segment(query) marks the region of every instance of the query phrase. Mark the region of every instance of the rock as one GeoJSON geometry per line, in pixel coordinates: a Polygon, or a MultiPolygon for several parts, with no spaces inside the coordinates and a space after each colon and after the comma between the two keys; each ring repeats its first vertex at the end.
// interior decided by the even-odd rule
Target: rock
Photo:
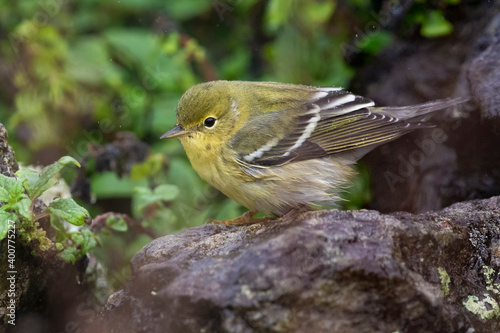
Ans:
{"type": "Polygon", "coordinates": [[[19,169],[15,156],[14,152],[8,143],[7,139],[8,135],[6,130],[4,126],[0,122],[0,174],[7,175],[5,176],[13,177],[15,172],[19,169]]]}
{"type": "Polygon", "coordinates": [[[110,297],[101,318],[90,331],[97,328],[109,332],[350,332],[500,332],[500,290],[498,274],[500,267],[500,196],[489,199],[459,203],[441,211],[415,215],[404,213],[384,215],[374,211],[316,211],[283,218],[273,222],[243,226],[205,225],[154,240],[132,258],[132,280],[125,288],[110,297]]]}

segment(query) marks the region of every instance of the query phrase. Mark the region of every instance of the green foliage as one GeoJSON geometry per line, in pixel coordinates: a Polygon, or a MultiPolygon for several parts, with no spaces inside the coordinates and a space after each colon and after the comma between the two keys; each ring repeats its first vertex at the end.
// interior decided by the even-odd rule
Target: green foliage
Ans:
{"type": "Polygon", "coordinates": [[[25,188],[29,195],[31,200],[40,196],[44,192],[48,189],[55,185],[59,181],[55,177],[58,172],[65,166],[69,164],[74,164],[80,168],[80,164],[75,159],[69,156],[64,156],[54,163],[44,168],[40,174],[35,171],[27,169],[23,169],[19,170],[16,174],[24,185],[25,188]]]}
{"type": "Polygon", "coordinates": [[[328,23],[335,11],[336,3],[331,1],[325,2],[290,0],[274,0],[269,2],[266,14],[266,28],[269,35],[274,35],[274,42],[265,46],[264,50],[264,56],[273,66],[270,80],[306,84],[347,86],[354,73],[345,62],[339,45],[345,37],[342,32],[337,35],[328,35],[326,31],[328,23]]]}
{"type": "Polygon", "coordinates": [[[74,264],[76,260],[81,259],[82,255],[88,252],[96,246],[95,236],[90,230],[86,229],[82,229],[81,232],[74,232],[68,233],[69,240],[73,245],[65,247],[60,254],[63,259],[74,264]]]}
{"type": "Polygon", "coordinates": [[[93,192],[97,198],[108,198],[131,197],[134,191],[137,186],[146,186],[147,184],[145,179],[139,180],[141,179],[131,180],[129,176],[124,176],[120,178],[115,173],[111,172],[106,172],[101,174],[93,174],[91,181],[91,187],[93,192]]]}
{"type": "Polygon", "coordinates": [[[128,230],[128,226],[124,219],[121,217],[115,218],[117,217],[111,216],[107,219],[106,220],[106,226],[113,230],[119,231],[121,232],[125,232],[128,230]]]}
{"type": "Polygon", "coordinates": [[[0,200],[9,204],[13,204],[17,203],[24,198],[27,198],[27,195],[24,193],[23,182],[22,180],[18,180],[14,178],[8,177],[0,174],[0,200]]]}
{"type": "Polygon", "coordinates": [[[437,10],[435,10],[430,12],[423,18],[422,23],[421,30],[421,34],[426,37],[432,38],[444,36],[450,34],[453,30],[453,25],[445,19],[442,12],[437,10]]]}
{"type": "Polygon", "coordinates": [[[46,167],[39,173],[33,170],[23,169],[16,172],[17,178],[0,175],[0,221],[0,240],[4,239],[10,227],[16,225],[21,239],[26,244],[38,241],[38,249],[42,251],[53,250],[59,251],[62,258],[73,263],[84,255],[96,245],[93,233],[86,229],[76,232],[67,232],[64,226],[63,220],[78,227],[90,219],[89,213],[72,199],[56,199],[51,202],[44,213],[37,217],[33,211],[34,200],[40,196],[47,190],[58,182],[56,174],[69,164],[80,165],[77,161],[71,157],[66,156],[46,167]],[[37,221],[46,214],[51,217],[51,224],[57,232],[56,239],[50,240],[46,235],[46,231],[41,228],[37,221]]]}
{"type": "Polygon", "coordinates": [[[366,53],[371,55],[375,55],[388,46],[392,41],[392,36],[389,32],[385,31],[377,31],[372,33],[371,33],[362,37],[358,44],[360,50],[366,53]]]}
{"type": "MultiPolygon", "coordinates": [[[[149,154],[145,161],[133,165],[128,175],[122,175],[121,179],[111,172],[106,172],[102,174],[93,176],[91,186],[93,193],[99,198],[122,198],[132,197],[132,212],[131,216],[119,214],[106,214],[105,225],[97,235],[100,246],[92,252],[104,266],[108,267],[107,274],[109,283],[115,288],[121,288],[129,273],[128,269],[130,258],[152,238],[177,231],[180,227],[177,223],[177,218],[173,212],[171,207],[180,193],[178,186],[165,184],[168,179],[165,174],[169,164],[165,154],[149,154]],[[116,249],[125,249],[117,253],[116,249]]],[[[101,218],[96,216],[96,220],[101,218]]]]}
{"type": "Polygon", "coordinates": [[[358,175],[352,180],[352,184],[347,191],[342,193],[342,205],[344,209],[351,210],[355,210],[360,209],[364,207],[370,202],[371,198],[371,192],[369,187],[370,183],[369,179],[370,179],[367,167],[360,163],[357,167],[358,175]]]}
{"type": "Polygon", "coordinates": [[[16,221],[17,219],[17,215],[13,213],[8,212],[4,210],[0,206],[0,240],[5,238],[9,230],[10,229],[15,225],[10,223],[8,222],[10,221],[16,221]]]}
{"type": "Polygon", "coordinates": [[[420,25],[420,33],[423,37],[434,38],[443,37],[449,35],[453,32],[453,24],[444,17],[443,9],[449,6],[454,6],[459,4],[461,0],[443,0],[439,7],[435,8],[429,5],[427,0],[422,0],[424,1],[417,2],[411,7],[405,21],[407,26],[416,25],[420,25]]]}
{"type": "Polygon", "coordinates": [[[50,203],[46,210],[46,211],[51,213],[65,220],[71,224],[78,226],[82,225],[89,216],[87,210],[80,206],[72,199],[68,198],[69,199],[56,199],[50,203]]]}
{"type": "Polygon", "coordinates": [[[132,167],[130,173],[130,180],[137,180],[149,177],[152,177],[159,174],[163,171],[164,166],[168,163],[165,154],[151,154],[144,162],[135,164],[132,167]]]}
{"type": "Polygon", "coordinates": [[[146,187],[136,187],[134,191],[133,202],[134,210],[137,216],[147,207],[153,204],[159,204],[164,201],[171,201],[175,199],[179,194],[179,190],[177,186],[171,185],[164,184],[157,186],[153,191],[146,187]]]}

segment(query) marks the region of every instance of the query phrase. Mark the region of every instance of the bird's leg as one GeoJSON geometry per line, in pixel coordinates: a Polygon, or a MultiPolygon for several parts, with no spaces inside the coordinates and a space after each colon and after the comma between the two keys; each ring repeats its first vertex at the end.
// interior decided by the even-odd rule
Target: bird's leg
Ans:
{"type": "Polygon", "coordinates": [[[237,225],[251,224],[258,223],[266,222],[271,220],[274,219],[270,217],[254,218],[253,217],[253,216],[258,213],[254,211],[247,211],[239,217],[233,220],[222,220],[218,221],[214,220],[210,220],[210,223],[214,224],[237,225]]]}
{"type": "Polygon", "coordinates": [[[291,209],[282,216],[282,218],[290,217],[291,216],[309,211],[311,208],[307,205],[302,205],[304,204],[300,205],[299,205],[291,209]]]}
{"type": "MultiPolygon", "coordinates": [[[[218,221],[216,220],[209,220],[208,223],[216,224],[221,225],[221,224],[228,225],[241,225],[259,223],[267,222],[273,220],[280,218],[280,216],[272,214],[270,217],[254,218],[253,216],[259,212],[253,211],[247,211],[239,217],[233,220],[226,220],[226,219],[218,221]]],[[[300,205],[293,208],[283,215],[281,218],[285,218],[308,211],[310,207],[306,205],[300,205]]]]}

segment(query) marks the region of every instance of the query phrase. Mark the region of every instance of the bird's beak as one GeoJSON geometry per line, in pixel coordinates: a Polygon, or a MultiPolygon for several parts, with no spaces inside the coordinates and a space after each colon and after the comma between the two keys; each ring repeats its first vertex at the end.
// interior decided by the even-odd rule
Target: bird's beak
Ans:
{"type": "Polygon", "coordinates": [[[175,127],[161,136],[160,139],[165,139],[179,137],[189,134],[189,131],[183,129],[180,125],[176,125],[175,127]]]}

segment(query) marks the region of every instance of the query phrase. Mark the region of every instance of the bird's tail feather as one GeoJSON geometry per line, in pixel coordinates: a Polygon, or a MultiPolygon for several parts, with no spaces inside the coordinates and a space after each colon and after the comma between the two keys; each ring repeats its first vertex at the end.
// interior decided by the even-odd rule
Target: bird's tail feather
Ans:
{"type": "Polygon", "coordinates": [[[405,120],[413,118],[418,118],[432,112],[443,109],[463,103],[468,101],[470,99],[466,97],[460,97],[456,98],[449,98],[415,105],[399,107],[375,107],[371,110],[376,113],[380,113],[389,116],[405,120]]]}

